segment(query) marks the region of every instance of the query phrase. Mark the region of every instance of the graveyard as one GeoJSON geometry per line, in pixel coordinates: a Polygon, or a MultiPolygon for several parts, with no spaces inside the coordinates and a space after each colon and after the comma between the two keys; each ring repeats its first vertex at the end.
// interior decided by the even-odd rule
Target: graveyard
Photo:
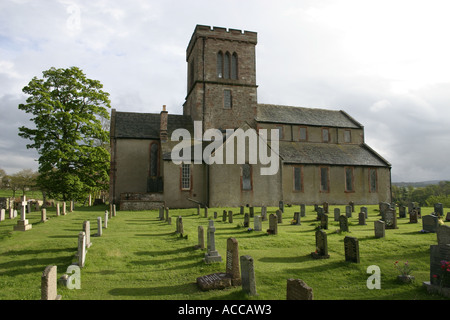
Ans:
{"type": "MultiPolygon", "coordinates": [[[[267,207],[266,219],[260,219],[261,207],[239,209],[237,208],[202,208],[137,211],[112,211],[108,205],[84,206],[75,204],[73,210],[57,216],[56,207],[47,207],[45,220],[40,210],[32,210],[25,216],[32,228],[22,231],[15,230],[21,216],[11,219],[7,216],[0,224],[0,300],[41,300],[41,277],[48,266],[56,266],[57,294],[63,300],[286,300],[288,279],[299,279],[312,289],[314,300],[449,300],[444,295],[428,292],[422,283],[430,280],[430,246],[437,244],[437,232],[424,232],[422,219],[435,211],[433,207],[422,207],[418,221],[412,223],[408,213],[402,218],[396,208],[394,228],[385,227],[383,234],[375,233],[374,227],[381,217],[378,205],[367,205],[367,216],[361,222],[360,205],[355,205],[353,212],[346,214],[346,206],[329,206],[327,216],[313,206],[306,206],[304,214],[299,216],[299,205],[285,205],[281,214],[276,207],[267,207]],[[227,261],[229,244],[235,248],[231,256],[240,258],[241,267],[248,259],[252,262],[250,278],[241,274],[241,279],[233,278],[229,287],[211,290],[202,290],[197,282],[198,277],[225,273],[229,267],[227,261]],[[60,279],[73,263],[79,263],[78,252],[80,233],[86,230],[84,226],[86,221],[90,223],[89,240],[83,239],[87,243],[80,272],[80,288],[68,288],[60,279]],[[368,267],[376,265],[380,270],[380,289],[368,289],[368,267]],[[395,267],[405,263],[411,266],[414,279],[411,283],[402,283],[397,278],[399,272],[395,267]],[[345,226],[333,214],[335,209],[340,209],[340,217],[348,215],[345,226]],[[346,250],[358,246],[358,256],[347,258],[346,250]],[[243,290],[243,282],[252,281],[250,291],[243,290]],[[211,243],[207,238],[213,232],[214,250],[210,251],[211,243]],[[326,238],[326,250],[315,245],[326,238]],[[204,244],[199,243],[199,229],[204,233],[204,244]],[[274,230],[270,218],[277,222],[274,230]],[[349,243],[353,238],[358,241],[349,243]]],[[[450,222],[446,221],[444,212],[443,224],[450,227],[450,222]]],[[[299,280],[289,280],[290,286],[299,280]]],[[[384,219],[391,224],[392,217],[384,219]]]]}

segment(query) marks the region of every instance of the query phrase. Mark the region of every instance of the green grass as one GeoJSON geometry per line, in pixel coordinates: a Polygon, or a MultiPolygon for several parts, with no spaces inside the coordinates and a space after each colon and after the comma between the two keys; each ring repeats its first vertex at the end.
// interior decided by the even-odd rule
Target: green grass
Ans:
{"type": "MultiPolygon", "coordinates": [[[[289,224],[295,211],[299,211],[298,206],[285,208],[283,223],[278,225],[278,235],[267,235],[268,221],[263,222],[263,232],[249,231],[242,227],[243,217],[237,208],[209,208],[209,214],[212,219],[214,210],[218,212],[218,217],[215,221],[216,231],[216,247],[223,259],[223,263],[207,265],[202,261],[205,251],[193,249],[197,242],[197,226],[202,225],[206,228],[209,220],[196,214],[196,209],[171,210],[172,226],[157,219],[158,211],[127,212],[118,210],[117,216],[110,219],[102,237],[95,237],[98,216],[104,217],[105,206],[78,207],[69,215],[56,217],[54,207],[47,210],[48,223],[40,223],[40,212],[32,212],[26,216],[33,225],[32,229],[26,232],[12,231],[17,219],[0,221],[0,300],[40,300],[41,275],[46,265],[56,265],[58,269],[58,278],[65,273],[68,266],[75,261],[78,234],[82,229],[83,221],[90,220],[92,246],[88,249],[85,266],[81,271],[81,290],[71,290],[58,284],[58,292],[64,300],[112,300],[116,299],[151,300],[204,300],[208,299],[229,300],[284,300],[286,296],[286,281],[289,277],[302,279],[313,289],[315,300],[387,300],[440,300],[441,296],[428,294],[421,282],[429,280],[429,246],[437,243],[436,233],[420,233],[422,222],[410,224],[408,218],[398,219],[398,230],[386,230],[386,237],[379,239],[374,238],[373,222],[379,219],[377,206],[369,206],[369,218],[366,226],[360,226],[357,219],[358,205],[350,221],[350,233],[338,233],[338,222],[333,221],[333,206],[330,207],[328,238],[329,259],[317,260],[311,258],[310,253],[315,250],[315,229],[318,223],[312,206],[307,206],[306,217],[302,218],[300,226],[289,224]],[[250,297],[244,295],[240,287],[204,292],[199,290],[196,284],[196,278],[203,275],[225,271],[226,241],[230,237],[236,238],[239,244],[239,255],[253,256],[258,296],[250,297]],[[355,237],[360,241],[360,264],[345,262],[343,240],[346,234],[355,237]],[[395,279],[398,273],[394,266],[396,260],[401,262],[408,261],[414,269],[415,282],[411,284],[401,284],[395,279]],[[381,290],[369,290],[365,284],[369,275],[366,271],[369,265],[378,265],[381,270],[381,290]],[[187,238],[181,238],[175,234],[175,218],[179,215],[183,216],[184,228],[187,238]],[[222,222],[222,209],[234,211],[234,223],[222,222]]],[[[422,215],[430,214],[433,208],[422,208],[422,215]]],[[[275,212],[276,208],[268,208],[268,214],[275,212]]],[[[261,209],[256,207],[255,214],[259,214],[261,209]]],[[[341,212],[345,212],[345,207],[341,206],[341,212]]]]}

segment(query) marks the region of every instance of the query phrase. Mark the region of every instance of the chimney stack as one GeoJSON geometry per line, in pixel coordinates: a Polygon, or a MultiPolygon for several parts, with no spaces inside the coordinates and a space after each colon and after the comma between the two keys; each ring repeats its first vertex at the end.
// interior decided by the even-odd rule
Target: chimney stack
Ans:
{"type": "Polygon", "coordinates": [[[168,111],[166,111],[166,105],[163,105],[163,109],[160,114],[160,138],[161,142],[166,142],[168,137],[167,126],[168,128],[168,111]]]}

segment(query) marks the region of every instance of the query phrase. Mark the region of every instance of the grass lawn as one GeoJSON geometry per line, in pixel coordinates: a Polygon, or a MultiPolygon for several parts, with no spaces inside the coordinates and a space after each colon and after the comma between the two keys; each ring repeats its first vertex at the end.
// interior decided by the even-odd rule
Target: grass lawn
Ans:
{"type": "MultiPolygon", "coordinates": [[[[197,243],[197,227],[201,225],[207,228],[208,219],[197,215],[196,209],[169,210],[173,225],[158,220],[158,210],[135,212],[118,210],[116,217],[111,218],[101,237],[95,237],[98,216],[104,217],[106,206],[79,207],[65,216],[56,217],[55,208],[47,209],[48,222],[40,223],[40,212],[32,212],[26,216],[34,226],[27,232],[13,231],[18,219],[0,221],[0,300],[40,300],[41,275],[46,265],[56,265],[58,269],[58,278],[65,273],[68,266],[75,261],[78,234],[82,229],[83,221],[89,220],[91,224],[91,246],[86,253],[86,265],[81,271],[81,289],[68,289],[58,284],[58,292],[64,300],[144,300],[286,300],[286,279],[291,278],[303,279],[314,291],[314,300],[446,300],[441,296],[428,294],[421,282],[429,280],[429,246],[437,243],[436,233],[421,233],[422,223],[410,224],[408,218],[398,219],[398,229],[386,231],[386,237],[378,239],[374,237],[374,221],[379,219],[377,206],[368,206],[369,214],[366,226],[358,225],[357,213],[361,208],[355,205],[355,212],[349,220],[349,233],[338,233],[339,226],[333,217],[334,206],[330,206],[328,237],[329,259],[316,260],[311,258],[311,252],[315,251],[315,228],[319,224],[312,206],[308,206],[300,225],[291,225],[290,221],[299,207],[286,207],[282,224],[278,224],[278,235],[267,235],[268,221],[263,222],[263,232],[249,231],[243,227],[243,216],[238,214],[239,208],[209,208],[210,219],[216,210],[219,217],[215,220],[216,234],[216,247],[223,259],[222,263],[207,265],[202,260],[206,252],[193,248],[197,243]],[[236,238],[239,244],[239,255],[251,255],[254,260],[257,296],[244,295],[240,287],[204,292],[197,288],[196,277],[217,272],[225,272],[226,250],[226,240],[230,237],[236,238]],[[360,245],[360,264],[345,262],[343,238],[347,235],[358,238],[360,245]],[[399,272],[393,267],[396,260],[400,263],[409,262],[416,280],[411,284],[400,284],[396,278],[399,272]],[[381,289],[367,289],[366,282],[368,277],[367,268],[376,264],[381,270],[381,289]],[[184,230],[188,237],[181,238],[175,234],[175,217],[183,216],[184,230]],[[222,222],[222,209],[234,211],[234,223],[222,222]]],[[[431,214],[433,208],[422,208],[422,215],[431,214]]],[[[268,214],[275,213],[276,207],[268,208],[268,214]]],[[[255,215],[260,214],[260,208],[255,208],[255,215]]],[[[340,205],[341,213],[345,211],[345,207],[340,205]]]]}

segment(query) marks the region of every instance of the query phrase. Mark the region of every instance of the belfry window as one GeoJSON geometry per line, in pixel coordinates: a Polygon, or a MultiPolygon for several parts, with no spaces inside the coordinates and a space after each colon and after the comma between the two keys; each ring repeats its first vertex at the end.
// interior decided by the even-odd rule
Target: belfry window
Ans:
{"type": "Polygon", "coordinates": [[[229,79],[230,77],[230,61],[231,59],[230,54],[231,53],[227,52],[224,57],[224,70],[223,74],[224,79],[229,79]]]}
{"type": "Polygon", "coordinates": [[[217,60],[216,64],[217,76],[219,78],[223,78],[223,54],[220,50],[217,55],[217,60]]]}
{"type": "Polygon", "coordinates": [[[234,52],[231,58],[231,79],[236,80],[238,77],[238,71],[237,67],[238,61],[237,54],[235,53],[234,52]]]}
{"type": "Polygon", "coordinates": [[[221,79],[227,79],[238,80],[238,57],[237,53],[229,54],[231,53],[227,52],[223,55],[222,51],[218,51],[216,59],[216,69],[217,77],[221,79]]]}

